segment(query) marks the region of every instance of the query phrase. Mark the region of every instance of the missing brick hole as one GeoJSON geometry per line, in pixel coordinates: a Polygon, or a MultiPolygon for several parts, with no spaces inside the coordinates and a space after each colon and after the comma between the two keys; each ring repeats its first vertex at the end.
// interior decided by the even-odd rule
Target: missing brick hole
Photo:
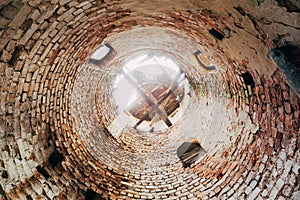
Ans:
{"type": "Polygon", "coordinates": [[[33,20],[31,19],[27,19],[23,22],[25,23],[22,23],[21,27],[20,25],[20,29],[24,31],[28,30],[31,26],[33,22],[33,20]]]}
{"type": "Polygon", "coordinates": [[[184,168],[191,167],[192,163],[193,164],[204,157],[206,153],[197,140],[197,139],[194,138],[190,140],[183,143],[178,147],[177,151],[177,155],[183,164],[183,166],[184,168]]]}
{"type": "Polygon", "coordinates": [[[242,77],[244,81],[245,85],[253,87],[255,86],[255,84],[254,80],[252,76],[249,72],[245,72],[247,73],[244,73],[243,72],[242,77]]]}
{"type": "Polygon", "coordinates": [[[104,198],[102,198],[102,196],[94,191],[90,189],[88,189],[85,194],[85,200],[104,200],[104,198]]]}
{"type": "Polygon", "coordinates": [[[7,171],[3,171],[1,176],[3,177],[1,178],[7,179],[8,177],[8,172],[7,171]]]}
{"type": "Polygon", "coordinates": [[[17,46],[12,54],[12,56],[8,63],[13,66],[15,66],[18,60],[20,55],[21,55],[22,51],[24,51],[24,46],[17,46]]]}
{"type": "Polygon", "coordinates": [[[224,35],[215,29],[213,28],[209,30],[209,33],[217,39],[220,40],[224,39],[224,35]]]}
{"type": "Polygon", "coordinates": [[[128,182],[128,180],[124,178],[120,180],[123,182],[129,183],[128,182]]]}
{"type": "Polygon", "coordinates": [[[49,159],[49,163],[54,167],[58,166],[62,162],[64,158],[62,154],[60,152],[56,151],[55,151],[50,155],[49,159]]]}
{"type": "Polygon", "coordinates": [[[48,172],[43,168],[40,166],[38,166],[36,167],[38,172],[45,178],[47,179],[51,177],[50,176],[48,172]]]}
{"type": "MultiPolygon", "coordinates": [[[[70,7],[68,4],[64,4],[64,8],[67,10],[71,8],[70,7]]],[[[82,0],[77,0],[78,3],[82,3],[84,1],[82,0]]]]}
{"type": "Polygon", "coordinates": [[[297,95],[299,98],[300,96],[300,57],[299,59],[300,48],[296,46],[282,46],[284,47],[275,48],[271,49],[268,53],[268,56],[280,70],[284,75],[286,81],[289,85],[294,91],[297,95]]]}
{"type": "Polygon", "coordinates": [[[221,174],[218,174],[217,179],[220,180],[223,178],[224,174],[223,173],[219,173],[221,174]]]}

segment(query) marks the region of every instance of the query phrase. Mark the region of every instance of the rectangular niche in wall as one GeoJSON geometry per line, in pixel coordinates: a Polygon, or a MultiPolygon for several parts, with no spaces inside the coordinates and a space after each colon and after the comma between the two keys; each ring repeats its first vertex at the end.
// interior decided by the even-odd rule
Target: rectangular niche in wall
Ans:
{"type": "Polygon", "coordinates": [[[193,139],[190,140],[182,143],[178,148],[177,151],[177,155],[183,164],[184,167],[189,167],[196,162],[203,159],[202,158],[206,155],[206,153],[197,140],[193,138],[193,139]]]}
{"type": "Polygon", "coordinates": [[[206,54],[199,50],[190,56],[191,62],[199,69],[202,74],[216,73],[218,72],[216,67],[211,58],[206,54]]]}
{"type": "Polygon", "coordinates": [[[101,45],[92,55],[89,60],[89,62],[90,62],[96,65],[100,65],[103,61],[105,59],[111,55],[113,55],[112,52],[114,51],[110,44],[106,43],[105,44],[101,44],[101,45]]]}

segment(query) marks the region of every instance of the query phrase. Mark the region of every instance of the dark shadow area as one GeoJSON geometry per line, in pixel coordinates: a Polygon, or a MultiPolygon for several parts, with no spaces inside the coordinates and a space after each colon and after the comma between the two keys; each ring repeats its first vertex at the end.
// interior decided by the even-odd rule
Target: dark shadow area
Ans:
{"type": "Polygon", "coordinates": [[[252,76],[249,72],[245,72],[247,73],[244,73],[243,72],[242,77],[244,81],[245,85],[253,87],[255,86],[255,84],[254,80],[252,76]]]}
{"type": "Polygon", "coordinates": [[[38,172],[45,178],[47,179],[51,177],[50,176],[48,172],[43,168],[40,166],[38,166],[36,167],[38,172]]]}
{"type": "Polygon", "coordinates": [[[85,200],[104,200],[101,195],[92,190],[88,189],[85,194],[85,200]]]}
{"type": "Polygon", "coordinates": [[[31,19],[26,19],[23,23],[20,28],[21,29],[24,31],[28,30],[31,26],[33,24],[33,20],[31,19]]]}
{"type": "Polygon", "coordinates": [[[50,155],[49,159],[49,163],[54,167],[58,166],[63,160],[63,156],[60,152],[56,151],[55,151],[50,155]]]}
{"type": "Polygon", "coordinates": [[[8,177],[8,172],[7,171],[3,171],[1,176],[3,177],[1,178],[7,179],[8,177]]]}
{"type": "Polygon", "coordinates": [[[19,59],[19,57],[22,52],[23,50],[24,52],[24,46],[17,46],[12,54],[12,56],[8,63],[13,66],[16,64],[19,59]]]}
{"type": "Polygon", "coordinates": [[[220,40],[224,39],[224,35],[220,32],[213,28],[209,30],[209,33],[215,37],[216,39],[220,40]]]}
{"type": "Polygon", "coordinates": [[[273,60],[273,61],[281,71],[284,75],[289,85],[300,98],[300,48],[296,46],[282,46],[284,47],[275,48],[271,49],[268,54],[268,57],[273,60]]]}
{"type": "MultiPolygon", "coordinates": [[[[284,46],[282,47],[276,48],[280,53],[281,55],[285,56],[288,61],[289,62],[294,66],[298,68],[299,70],[300,66],[300,48],[296,46],[284,46]]],[[[285,68],[289,68],[289,66],[286,66],[287,67],[285,68]]],[[[285,67],[285,66],[281,66],[281,67],[285,67]]]]}
{"type": "Polygon", "coordinates": [[[238,6],[236,7],[232,7],[239,12],[243,17],[244,15],[245,17],[246,13],[242,7],[238,6]]]}
{"type": "Polygon", "coordinates": [[[276,0],[278,3],[278,5],[286,8],[288,12],[298,12],[299,14],[300,10],[300,4],[299,0],[276,0]]]}

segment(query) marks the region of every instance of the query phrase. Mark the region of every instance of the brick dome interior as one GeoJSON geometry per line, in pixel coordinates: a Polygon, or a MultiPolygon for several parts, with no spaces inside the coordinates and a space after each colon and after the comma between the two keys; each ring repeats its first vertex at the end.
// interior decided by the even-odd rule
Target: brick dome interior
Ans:
{"type": "Polygon", "coordinates": [[[163,0],[144,1],[140,0],[26,0],[1,0],[0,5],[0,116],[0,199],[200,199],[300,199],[300,139],[299,135],[300,77],[299,59],[300,31],[300,6],[298,1],[264,0],[223,1],[163,0]],[[150,131],[143,131],[127,125],[117,138],[110,126],[118,116],[117,106],[113,100],[113,84],[121,66],[140,51],[162,55],[170,55],[180,67],[187,80],[189,91],[179,119],[166,129],[150,131]],[[176,154],[177,147],[192,138],[197,139],[205,151],[205,156],[189,167],[184,167],[176,154]],[[103,44],[109,44],[113,51],[98,64],[90,62],[92,54],[103,44]],[[205,55],[214,65],[214,70],[197,63],[197,51],[205,55]]]}

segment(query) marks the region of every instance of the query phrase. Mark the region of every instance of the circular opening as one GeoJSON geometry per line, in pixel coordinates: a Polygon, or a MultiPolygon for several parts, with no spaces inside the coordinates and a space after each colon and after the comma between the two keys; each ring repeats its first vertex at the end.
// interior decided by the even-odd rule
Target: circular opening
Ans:
{"type": "Polygon", "coordinates": [[[154,130],[161,130],[172,126],[178,119],[178,112],[184,102],[185,97],[188,89],[187,85],[188,83],[183,72],[172,56],[165,54],[156,54],[150,51],[132,57],[124,63],[115,79],[113,87],[114,91],[113,96],[119,116],[125,114],[128,119],[126,125],[145,131],[154,130]]]}
{"type": "Polygon", "coordinates": [[[150,84],[145,84],[135,90],[129,99],[129,102],[127,106],[129,112],[135,117],[139,119],[142,119],[146,121],[150,121],[154,119],[158,114],[160,118],[164,116],[166,117],[173,113],[179,106],[181,98],[183,95],[183,87],[180,87],[177,91],[177,96],[174,92],[164,85],[160,84],[152,83],[148,83],[150,84]]]}

